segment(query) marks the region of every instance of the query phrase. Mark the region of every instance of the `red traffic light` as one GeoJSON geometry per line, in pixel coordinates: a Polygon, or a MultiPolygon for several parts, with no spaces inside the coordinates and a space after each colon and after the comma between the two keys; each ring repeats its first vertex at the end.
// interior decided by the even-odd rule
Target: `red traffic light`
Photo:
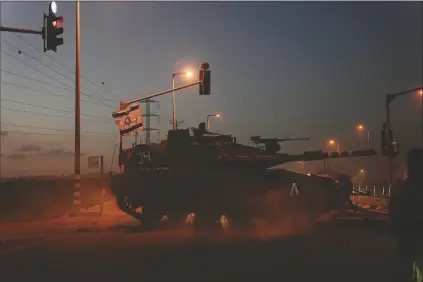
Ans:
{"type": "Polygon", "coordinates": [[[55,27],[63,24],[64,22],[64,21],[63,17],[57,17],[56,20],[52,21],[52,25],[55,27]]]}

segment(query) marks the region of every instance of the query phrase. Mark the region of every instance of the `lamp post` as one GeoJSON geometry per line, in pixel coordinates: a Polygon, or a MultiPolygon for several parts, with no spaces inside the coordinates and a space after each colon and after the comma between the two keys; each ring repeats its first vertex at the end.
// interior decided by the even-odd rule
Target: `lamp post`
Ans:
{"type": "Polygon", "coordinates": [[[422,145],[423,143],[423,89],[420,89],[418,92],[419,96],[420,94],[421,100],[421,104],[422,110],[421,108],[422,120],[421,124],[422,128],[422,145]]]}
{"type": "Polygon", "coordinates": [[[210,128],[210,117],[213,117],[220,118],[220,114],[218,113],[214,113],[216,114],[211,114],[207,115],[207,130],[211,129],[210,128]]]}
{"type": "Polygon", "coordinates": [[[332,145],[336,145],[336,150],[338,154],[340,151],[340,147],[339,143],[332,139],[328,141],[329,145],[334,146],[332,145]]]}
{"type": "Polygon", "coordinates": [[[371,135],[371,131],[370,127],[367,127],[361,124],[360,123],[357,127],[358,132],[359,131],[362,131],[366,129],[367,129],[367,141],[369,149],[371,148],[371,141],[370,137],[371,135]]]}
{"type": "MultiPolygon", "coordinates": [[[[172,120],[173,130],[177,129],[176,113],[175,96],[175,91],[172,91],[172,120]]],[[[190,72],[178,72],[172,74],[172,89],[176,88],[175,87],[175,77],[179,75],[186,75],[187,77],[191,77],[192,73],[190,72]]]]}

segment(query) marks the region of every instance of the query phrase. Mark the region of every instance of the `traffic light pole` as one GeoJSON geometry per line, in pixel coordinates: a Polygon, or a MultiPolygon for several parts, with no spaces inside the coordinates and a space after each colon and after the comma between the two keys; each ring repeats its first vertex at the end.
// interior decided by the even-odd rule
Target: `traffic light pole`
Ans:
{"type": "Polygon", "coordinates": [[[159,96],[172,92],[191,87],[196,85],[200,85],[200,95],[210,95],[210,74],[209,65],[207,62],[203,62],[201,66],[200,73],[200,78],[198,81],[182,86],[176,88],[172,87],[172,89],[170,89],[143,97],[139,98],[129,101],[124,102],[120,101],[120,110],[123,110],[129,106],[130,104],[150,99],[159,96]],[[202,89],[206,87],[208,88],[206,89],[202,89]]]}
{"type": "Polygon", "coordinates": [[[0,31],[2,31],[18,33],[35,34],[42,35],[43,31],[44,30],[36,30],[28,29],[16,28],[10,27],[0,26],[0,31]]]}
{"type": "Polygon", "coordinates": [[[392,101],[388,93],[385,98],[386,118],[386,123],[387,127],[386,134],[386,139],[388,143],[388,169],[389,181],[388,185],[392,187],[393,188],[393,192],[395,192],[395,190],[392,186],[393,180],[393,164],[392,145],[392,141],[394,140],[390,140],[390,135],[389,133],[391,129],[390,114],[390,102],[392,101]]]}
{"type": "MultiPolygon", "coordinates": [[[[390,104],[396,97],[401,96],[421,90],[423,87],[421,86],[422,87],[407,90],[400,92],[392,94],[386,94],[385,98],[386,120],[387,129],[386,134],[387,134],[386,139],[388,143],[388,155],[389,177],[389,185],[391,185],[394,193],[396,188],[392,186],[393,180],[393,158],[392,145],[393,139],[392,141],[389,133],[391,129],[390,104]]],[[[422,99],[422,143],[423,141],[423,97],[422,99]]]]}
{"type": "Polygon", "coordinates": [[[179,87],[170,89],[160,92],[153,94],[140,98],[135,99],[130,101],[122,102],[120,104],[120,110],[121,110],[125,109],[128,105],[134,103],[149,99],[166,94],[172,92],[187,88],[197,85],[201,84],[203,81],[202,82],[201,80],[196,82],[179,87]]]}

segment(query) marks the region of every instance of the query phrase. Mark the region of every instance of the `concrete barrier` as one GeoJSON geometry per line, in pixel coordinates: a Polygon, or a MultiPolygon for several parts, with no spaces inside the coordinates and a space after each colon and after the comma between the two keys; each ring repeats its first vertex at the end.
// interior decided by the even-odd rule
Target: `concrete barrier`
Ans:
{"type": "MultiPolygon", "coordinates": [[[[34,178],[2,180],[0,183],[0,220],[17,220],[47,218],[52,218],[60,216],[70,211],[73,203],[73,180],[70,178],[34,178]]],[[[106,199],[112,197],[110,192],[108,179],[106,175],[104,179],[97,177],[83,177],[81,183],[83,202],[82,208],[87,208],[91,206],[100,204],[103,187],[106,191],[106,199]]]]}

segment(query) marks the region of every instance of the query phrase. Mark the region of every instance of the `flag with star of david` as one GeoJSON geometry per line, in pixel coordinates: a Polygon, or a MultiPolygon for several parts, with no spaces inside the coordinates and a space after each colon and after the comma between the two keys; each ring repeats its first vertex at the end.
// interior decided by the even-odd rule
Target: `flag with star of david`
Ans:
{"type": "Polygon", "coordinates": [[[143,130],[144,128],[141,109],[140,104],[132,104],[123,110],[116,111],[112,113],[113,119],[114,117],[115,122],[119,129],[121,136],[127,136],[143,130]]]}

